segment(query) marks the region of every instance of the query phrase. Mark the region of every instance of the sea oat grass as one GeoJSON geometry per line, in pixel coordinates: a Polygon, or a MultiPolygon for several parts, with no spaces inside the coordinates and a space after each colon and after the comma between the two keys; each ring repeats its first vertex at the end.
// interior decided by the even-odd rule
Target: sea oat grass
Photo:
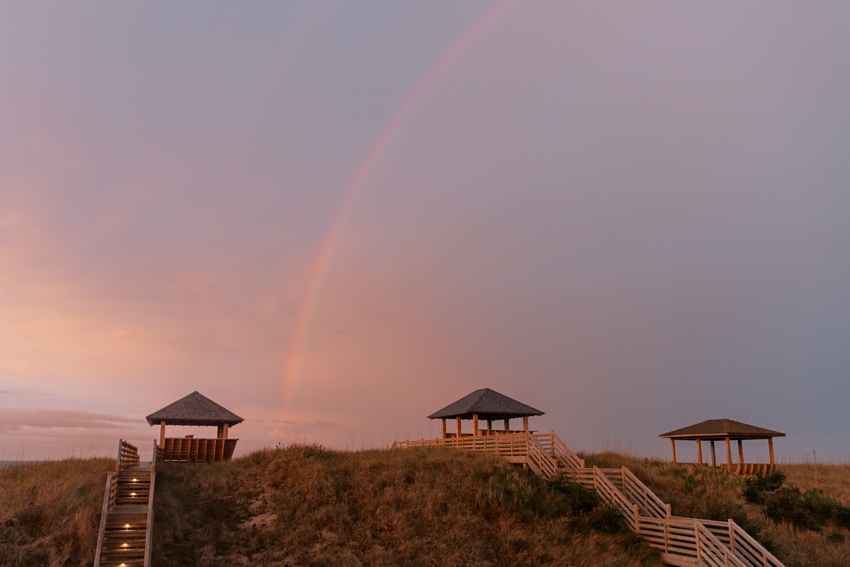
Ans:
{"type": "Polygon", "coordinates": [[[262,451],[231,462],[197,466],[175,464],[158,468],[156,493],[155,566],[166,567],[181,565],[293,565],[442,566],[446,565],[517,566],[527,565],[616,566],[660,565],[657,554],[625,531],[607,535],[588,527],[589,522],[573,522],[599,506],[595,500],[563,484],[544,482],[531,473],[486,455],[449,450],[412,450],[339,452],[313,447],[292,447],[285,449],[262,451]]]}
{"type": "Polygon", "coordinates": [[[115,467],[115,461],[110,459],[69,459],[12,466],[0,470],[0,565],[11,567],[32,567],[36,566],[69,567],[92,565],[94,557],[106,476],[115,467]]]}

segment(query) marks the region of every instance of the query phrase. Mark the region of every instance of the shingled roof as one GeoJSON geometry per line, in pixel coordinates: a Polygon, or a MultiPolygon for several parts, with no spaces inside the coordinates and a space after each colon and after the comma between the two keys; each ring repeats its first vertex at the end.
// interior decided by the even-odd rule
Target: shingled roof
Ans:
{"type": "Polygon", "coordinates": [[[429,419],[452,418],[472,419],[473,414],[477,414],[479,419],[508,419],[522,417],[543,415],[543,412],[490,389],[484,388],[475,391],[444,408],[428,416],[429,419]]]}
{"type": "Polygon", "coordinates": [[[242,418],[204,396],[195,390],[190,394],[147,416],[147,422],[151,425],[162,423],[169,425],[202,426],[212,426],[224,424],[232,426],[242,422],[242,418]]]}
{"type": "Polygon", "coordinates": [[[784,433],[758,427],[729,419],[716,419],[714,420],[707,420],[696,424],[659,435],[659,437],[691,440],[702,439],[722,439],[728,437],[732,439],[762,439],[785,436],[784,433]]]}

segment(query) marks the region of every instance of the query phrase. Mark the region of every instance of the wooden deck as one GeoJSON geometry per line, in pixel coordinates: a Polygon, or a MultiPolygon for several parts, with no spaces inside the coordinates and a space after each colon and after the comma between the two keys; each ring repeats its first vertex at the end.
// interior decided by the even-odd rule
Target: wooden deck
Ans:
{"type": "Polygon", "coordinates": [[[438,446],[495,454],[513,463],[523,464],[543,478],[550,478],[562,474],[579,484],[595,491],[603,502],[615,505],[620,511],[626,524],[652,547],[660,550],[666,564],[681,567],[784,567],[784,565],[732,520],[722,522],[673,516],[671,506],[660,499],[626,467],[611,469],[590,468],[552,432],[547,434],[518,432],[499,435],[471,436],[395,442],[392,448],[408,448],[438,446]]]}

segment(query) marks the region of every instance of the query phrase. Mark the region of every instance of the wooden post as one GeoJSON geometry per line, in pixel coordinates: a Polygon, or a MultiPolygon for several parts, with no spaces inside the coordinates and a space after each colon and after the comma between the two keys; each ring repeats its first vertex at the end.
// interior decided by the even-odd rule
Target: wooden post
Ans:
{"type": "Polygon", "coordinates": [[[676,459],[675,440],[672,438],[670,438],[671,445],[672,463],[676,464],[677,460],[676,459]]]}
{"type": "Polygon", "coordinates": [[[487,424],[488,434],[491,432],[492,432],[492,420],[490,419],[487,420],[487,424]]]}
{"type": "Polygon", "coordinates": [[[715,443],[714,439],[710,441],[711,459],[711,463],[713,468],[716,468],[717,464],[716,464],[715,443]]]}
{"type": "Polygon", "coordinates": [[[728,528],[730,543],[729,547],[733,554],[737,553],[736,552],[735,545],[735,531],[734,529],[735,523],[733,519],[728,519],[728,528]]]}
{"type": "Polygon", "coordinates": [[[160,448],[164,448],[164,444],[166,427],[166,423],[163,421],[161,424],[160,439],[159,446],[160,448]]]}
{"type": "Polygon", "coordinates": [[[739,463],[744,464],[744,458],[742,441],[743,440],[739,439],[738,440],[738,441],[739,463]]]}
{"type": "Polygon", "coordinates": [[[526,432],[530,431],[529,430],[529,426],[528,417],[526,416],[524,417],[523,418],[523,430],[526,432]]]}
{"type": "Polygon", "coordinates": [[[768,438],[769,448],[770,460],[770,464],[775,464],[774,450],[772,438],[768,438]]]}
{"type": "Polygon", "coordinates": [[[457,417],[456,420],[457,432],[457,436],[459,439],[462,435],[462,421],[461,417],[457,417]]]}
{"type": "Polygon", "coordinates": [[[635,533],[639,535],[640,534],[639,513],[639,508],[637,504],[633,504],[632,509],[633,516],[635,528],[635,533]]]}
{"type": "Polygon", "coordinates": [[[475,437],[479,436],[478,421],[478,416],[477,414],[473,414],[473,436],[475,437]]]}
{"type": "Polygon", "coordinates": [[[446,428],[447,420],[444,418],[442,418],[441,421],[442,422],[441,427],[441,436],[442,440],[447,438],[447,433],[446,428]]]}
{"type": "Polygon", "coordinates": [[[223,439],[227,439],[229,434],[229,424],[225,423],[222,428],[222,437],[223,439]]]}
{"type": "Polygon", "coordinates": [[[701,444],[701,440],[697,439],[696,441],[697,445],[697,452],[698,462],[701,466],[703,463],[702,453],[701,444]]]}
{"type": "Polygon", "coordinates": [[[730,468],[730,472],[731,472],[732,458],[730,439],[731,438],[727,437],[725,439],[726,446],[727,462],[730,468]]]}
{"type": "Polygon", "coordinates": [[[510,430],[509,423],[509,419],[504,419],[504,430],[505,432],[509,432],[510,430]]]}

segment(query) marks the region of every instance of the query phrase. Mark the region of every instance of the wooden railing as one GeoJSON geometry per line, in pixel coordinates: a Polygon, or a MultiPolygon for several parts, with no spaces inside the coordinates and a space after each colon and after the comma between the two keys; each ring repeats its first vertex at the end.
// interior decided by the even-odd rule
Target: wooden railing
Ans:
{"type": "Polygon", "coordinates": [[[585,463],[574,453],[567,446],[552,430],[547,434],[532,434],[531,436],[543,449],[549,456],[558,460],[566,467],[583,468],[585,463]]]}
{"type": "Polygon", "coordinates": [[[646,485],[625,467],[615,469],[611,468],[599,469],[632,503],[638,505],[642,515],[659,518],[670,517],[670,506],[657,497],[646,485]]]}
{"type": "Polygon", "coordinates": [[[149,496],[148,501],[145,548],[144,561],[144,567],[150,567],[151,563],[152,549],[152,537],[154,521],[154,512],[153,505],[154,501],[155,475],[154,464],[156,452],[154,452],[154,457],[152,457],[150,480],[149,496]]]}
{"type": "Polygon", "coordinates": [[[155,454],[155,459],[162,462],[208,462],[228,460],[232,457],[238,439],[210,438],[205,439],[199,438],[164,438],[164,447],[157,447],[155,454]]]}
{"type": "Polygon", "coordinates": [[[736,463],[732,464],[720,464],[719,468],[726,471],[740,476],[767,475],[779,470],[779,466],[776,464],[760,463],[736,463]]]}
{"type": "Polygon", "coordinates": [[[117,493],[117,486],[118,472],[108,473],[104,494],[104,500],[102,509],[101,520],[95,558],[94,565],[100,565],[100,559],[105,533],[108,510],[114,505],[117,493]]]}
{"type": "Polygon", "coordinates": [[[117,463],[117,469],[119,470],[139,467],[140,461],[137,447],[124,440],[119,440],[119,447],[117,463]]]}
{"type": "Polygon", "coordinates": [[[712,534],[727,547],[748,567],[782,567],[784,565],[735,522],[731,519],[725,522],[721,521],[700,520],[712,534]]]}

